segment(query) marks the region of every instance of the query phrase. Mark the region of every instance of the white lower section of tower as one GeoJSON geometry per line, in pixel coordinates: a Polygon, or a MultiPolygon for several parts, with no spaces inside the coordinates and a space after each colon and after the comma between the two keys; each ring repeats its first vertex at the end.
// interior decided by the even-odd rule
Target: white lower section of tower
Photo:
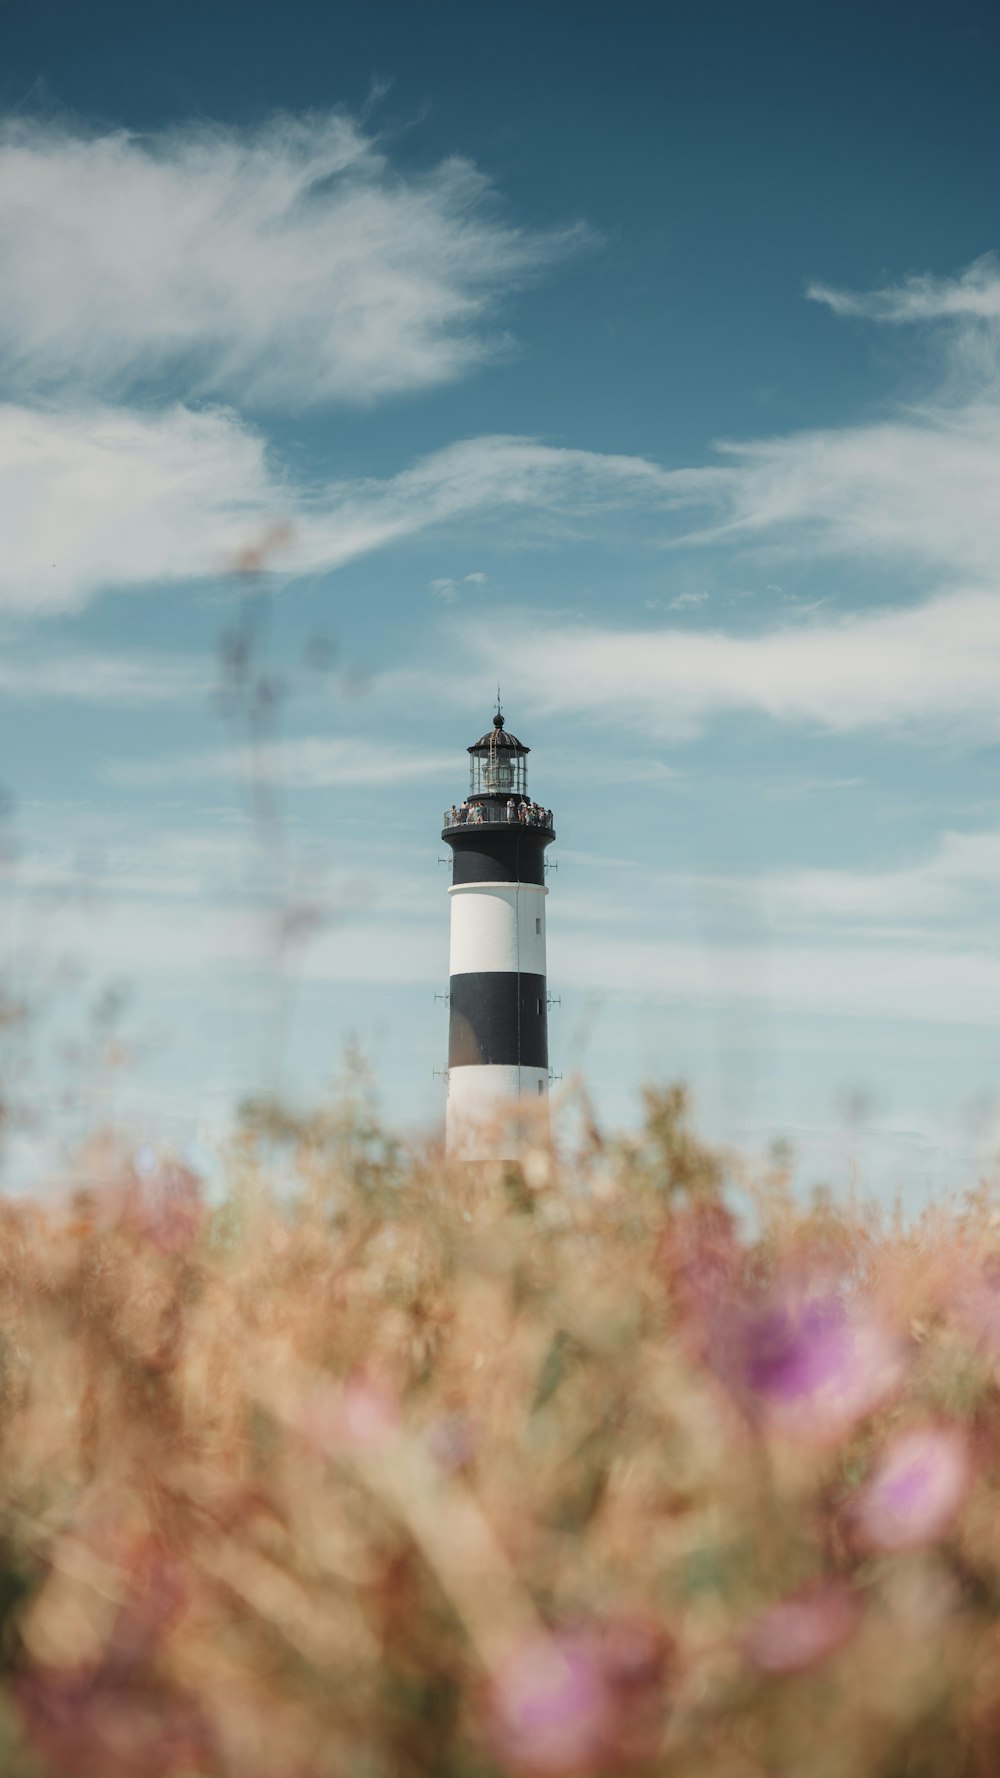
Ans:
{"type": "Polygon", "coordinates": [[[451,908],[450,974],[487,971],[546,974],[545,947],[545,886],[527,883],[486,883],[454,885],[449,890],[451,908]]]}
{"type": "Polygon", "coordinates": [[[446,1118],[446,1143],[449,1154],[470,1161],[515,1159],[529,1143],[547,1133],[545,1121],[548,1096],[548,1070],[495,1064],[458,1066],[449,1070],[446,1118]]]}

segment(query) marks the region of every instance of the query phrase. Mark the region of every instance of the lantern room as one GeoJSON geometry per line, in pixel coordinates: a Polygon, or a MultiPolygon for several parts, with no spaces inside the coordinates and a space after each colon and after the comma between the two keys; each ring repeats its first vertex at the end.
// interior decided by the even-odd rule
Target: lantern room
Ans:
{"type": "Polygon", "coordinates": [[[527,779],[526,760],[529,749],[505,729],[503,715],[498,711],[494,717],[492,729],[467,749],[470,759],[470,796],[507,796],[522,797],[527,794],[527,779]]]}

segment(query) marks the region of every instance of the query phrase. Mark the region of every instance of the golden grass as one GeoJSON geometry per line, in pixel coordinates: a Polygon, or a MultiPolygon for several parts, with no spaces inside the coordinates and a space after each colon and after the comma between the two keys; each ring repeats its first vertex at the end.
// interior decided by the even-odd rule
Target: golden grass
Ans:
{"type": "Polygon", "coordinates": [[[692,1134],[682,1093],[650,1093],[642,1136],[609,1145],[593,1127],[571,1162],[538,1145],[519,1169],[449,1170],[438,1154],[406,1155],[359,1111],[298,1121],[261,1113],[232,1150],[225,1201],[208,1207],[184,1169],[164,1160],[142,1174],[109,1137],[80,1159],[90,1186],[59,1207],[1,1204],[0,1771],[7,1778],[55,1772],[78,1778],[490,1778],[496,1774],[666,1773],[681,1778],[991,1777],[1000,1767],[1000,1229],[986,1193],[905,1229],[855,1209],[796,1205],[780,1177],[757,1181],[752,1233],[727,1208],[727,1166],[692,1134]]]}

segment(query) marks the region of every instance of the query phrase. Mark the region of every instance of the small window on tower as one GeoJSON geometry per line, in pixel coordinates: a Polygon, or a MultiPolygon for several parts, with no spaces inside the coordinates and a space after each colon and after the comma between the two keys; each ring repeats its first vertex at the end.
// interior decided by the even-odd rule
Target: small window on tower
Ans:
{"type": "Polygon", "coordinates": [[[542,1005],[540,997],[536,999],[536,1015],[540,1017],[542,1009],[542,1005]]]}
{"type": "Polygon", "coordinates": [[[536,931],[536,935],[541,935],[541,916],[536,916],[535,923],[536,931]]]}
{"type": "Polygon", "coordinates": [[[543,1083],[542,1079],[539,1079],[538,1084],[538,1095],[542,1097],[543,1091],[543,1083]]]}

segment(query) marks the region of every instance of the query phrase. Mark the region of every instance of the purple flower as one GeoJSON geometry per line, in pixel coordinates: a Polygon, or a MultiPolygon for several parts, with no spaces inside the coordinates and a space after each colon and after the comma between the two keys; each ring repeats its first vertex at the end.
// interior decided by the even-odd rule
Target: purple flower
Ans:
{"type": "Polygon", "coordinates": [[[931,1426],[913,1429],[897,1436],[884,1450],[871,1478],[855,1500],[852,1517],[862,1540],[869,1548],[888,1551],[910,1549],[935,1541],[946,1532],[963,1504],[972,1478],[968,1449],[960,1433],[955,1428],[931,1426]]]}
{"type": "Polygon", "coordinates": [[[723,1334],[723,1369],[756,1418],[770,1430],[806,1443],[832,1443],[876,1405],[898,1384],[902,1371],[900,1347],[869,1307],[828,1287],[810,1290],[785,1285],[758,1308],[742,1308],[729,1318],[723,1334]]]}
{"type": "Polygon", "coordinates": [[[491,1703],[492,1745],[507,1769],[523,1778],[583,1778],[597,1773],[620,1775],[638,1766],[645,1769],[660,1747],[676,1655],[674,1643],[659,1622],[647,1616],[625,1613],[532,1639],[519,1646],[496,1675],[491,1703]]]}
{"type": "Polygon", "coordinates": [[[813,1583],[767,1608],[751,1621],[744,1635],[745,1652],[753,1664],[762,1671],[775,1674],[799,1672],[819,1665],[840,1649],[854,1633],[860,1621],[862,1609],[858,1596],[845,1584],[833,1580],[813,1583]]]}

